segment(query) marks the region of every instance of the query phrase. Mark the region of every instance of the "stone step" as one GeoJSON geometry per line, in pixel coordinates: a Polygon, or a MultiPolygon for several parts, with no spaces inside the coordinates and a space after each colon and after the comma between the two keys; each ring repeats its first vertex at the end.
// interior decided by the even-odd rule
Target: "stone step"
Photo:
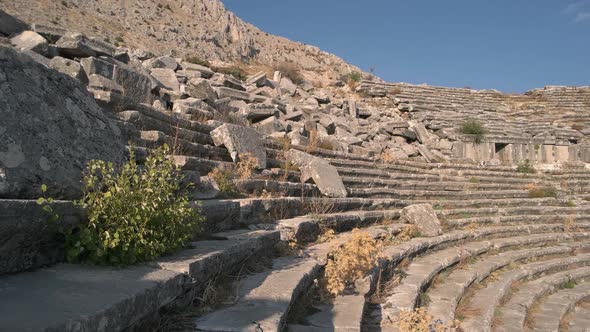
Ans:
{"type": "Polygon", "coordinates": [[[173,137],[159,131],[140,131],[140,138],[134,142],[139,146],[150,148],[156,148],[166,143],[177,155],[186,155],[194,157],[230,162],[232,161],[231,157],[226,149],[213,146],[194,143],[179,137],[173,137]]]}
{"type": "Polygon", "coordinates": [[[566,211],[557,214],[525,215],[491,216],[483,217],[475,217],[454,219],[443,221],[444,225],[450,228],[462,227],[470,225],[481,225],[498,224],[517,223],[521,224],[532,223],[537,223],[541,222],[545,223],[552,222],[563,222],[570,221],[581,222],[590,221],[590,216],[583,210],[580,215],[575,211],[566,211]]]}
{"type": "Polygon", "coordinates": [[[586,299],[590,298],[590,282],[575,285],[573,289],[565,289],[559,290],[542,301],[539,305],[538,310],[529,313],[530,326],[533,331],[546,332],[558,331],[563,319],[576,305],[578,303],[586,299]]]}
{"type": "Polygon", "coordinates": [[[452,191],[479,190],[483,191],[488,190],[519,190],[523,189],[523,184],[500,184],[488,183],[470,182],[466,181],[462,182],[440,181],[436,182],[410,181],[386,180],[382,179],[355,177],[342,177],[344,184],[349,188],[388,188],[393,189],[398,188],[402,188],[410,190],[437,190],[452,191]]]}
{"type": "Polygon", "coordinates": [[[449,200],[468,199],[477,199],[481,198],[492,199],[519,198],[526,198],[530,196],[528,190],[513,190],[467,191],[441,191],[407,190],[403,190],[383,188],[363,188],[365,189],[350,188],[349,191],[350,196],[355,197],[395,198],[404,199],[445,199],[449,200]]]}
{"type": "Polygon", "coordinates": [[[500,183],[519,184],[526,185],[543,181],[548,181],[540,177],[532,178],[527,178],[507,176],[497,176],[493,174],[459,175],[442,171],[422,170],[418,170],[405,172],[375,169],[368,169],[344,167],[337,167],[339,173],[343,176],[353,177],[374,178],[400,180],[406,179],[411,180],[422,180],[435,182],[438,181],[456,181],[474,183],[500,183]]]}
{"type": "Polygon", "coordinates": [[[251,255],[273,248],[279,242],[279,233],[275,231],[243,231],[243,230],[217,234],[215,236],[226,240],[201,241],[193,243],[194,249],[188,249],[146,264],[132,266],[125,268],[117,268],[82,265],[61,264],[48,268],[11,275],[0,276],[2,328],[8,331],[36,331],[41,330],[64,331],[120,331],[140,322],[163,306],[171,303],[186,292],[193,284],[192,280],[198,280],[195,286],[202,287],[222,268],[229,271],[251,255]]]}
{"type": "Polygon", "coordinates": [[[424,289],[441,271],[450,267],[460,262],[486,254],[489,250],[501,250],[507,247],[530,245],[537,245],[552,241],[571,239],[571,236],[558,234],[544,234],[538,235],[503,238],[483,241],[462,243],[460,246],[456,246],[431,253],[414,259],[403,272],[404,277],[399,285],[392,290],[389,296],[381,306],[380,314],[382,315],[382,321],[389,322],[395,322],[398,316],[401,311],[412,311],[419,304],[419,295],[424,289]]]}
{"type": "MultiPolygon", "coordinates": [[[[559,231],[563,231],[563,224],[539,224],[523,226],[518,225],[481,228],[476,230],[467,231],[461,230],[448,232],[440,236],[429,238],[414,238],[408,241],[398,245],[393,245],[385,247],[381,256],[387,259],[387,264],[381,267],[384,270],[392,268],[405,259],[409,259],[423,252],[436,250],[439,248],[444,248],[457,243],[467,241],[481,240],[488,237],[503,237],[532,234],[536,234],[559,231]]],[[[380,328],[381,318],[380,309],[372,310],[369,307],[369,314],[365,316],[364,324],[368,326],[369,329],[380,328]]],[[[586,226],[590,227],[590,223],[586,226]]]]}
{"type": "Polygon", "coordinates": [[[445,210],[441,210],[437,211],[437,216],[442,219],[448,220],[460,218],[467,219],[476,217],[522,215],[528,215],[551,214],[555,215],[560,213],[569,214],[577,213],[577,214],[590,212],[590,205],[580,206],[544,206],[527,206],[505,207],[472,208],[445,210]]]}
{"type": "MultiPolygon", "coordinates": [[[[327,261],[327,256],[332,248],[347,241],[351,234],[342,234],[335,239],[329,242],[314,245],[304,249],[301,257],[282,257],[273,260],[271,269],[248,276],[239,282],[238,300],[235,304],[195,319],[194,323],[195,331],[279,331],[283,330],[289,310],[294,303],[314,281],[327,261]]],[[[386,236],[392,232],[385,226],[367,228],[366,233],[375,238],[386,236]]]]}
{"type": "MultiPolygon", "coordinates": [[[[350,211],[337,213],[329,213],[322,211],[323,207],[316,207],[321,213],[317,212],[309,215],[286,219],[276,220],[276,227],[281,233],[281,239],[284,241],[294,240],[300,243],[314,242],[321,235],[321,231],[329,228],[339,233],[347,231],[356,228],[366,227],[373,224],[388,222],[388,223],[398,221],[400,214],[399,210],[350,211]]],[[[398,232],[402,230],[402,224],[397,227],[391,225],[392,228],[396,228],[398,232]]]]}
{"type": "Polygon", "coordinates": [[[572,243],[564,242],[556,246],[549,246],[555,241],[561,239],[565,241],[579,239],[569,234],[557,233],[552,234],[547,234],[549,240],[542,247],[530,248],[512,251],[507,251],[486,257],[466,266],[465,268],[455,269],[442,279],[428,289],[428,297],[430,302],[427,306],[428,313],[436,319],[440,319],[444,323],[451,323],[456,319],[455,314],[455,310],[468,288],[480,282],[496,271],[507,266],[512,263],[527,260],[543,258],[543,256],[562,255],[572,254],[581,247],[587,247],[588,244],[576,242],[572,243]]]}
{"type": "Polygon", "coordinates": [[[586,301],[583,306],[577,306],[571,314],[571,317],[567,326],[567,332],[589,332],[590,328],[590,305],[586,301]]]}
{"type": "Polygon", "coordinates": [[[494,327],[495,331],[512,331],[515,329],[524,329],[528,311],[535,303],[539,299],[543,296],[551,293],[558,289],[568,282],[581,282],[589,280],[590,276],[590,267],[581,267],[581,268],[565,271],[546,276],[519,286],[516,291],[505,304],[500,307],[499,317],[495,320],[494,327]]]}
{"type": "Polygon", "coordinates": [[[285,323],[286,316],[292,304],[306,288],[310,286],[319,272],[321,265],[314,258],[305,258],[286,257],[273,260],[271,269],[247,277],[240,281],[237,303],[227,308],[219,310],[194,320],[194,331],[281,331],[285,323]]]}
{"type": "Polygon", "coordinates": [[[318,189],[315,184],[305,183],[299,183],[260,179],[247,179],[243,180],[235,180],[234,182],[238,191],[243,194],[260,196],[263,195],[269,195],[293,197],[320,197],[321,193],[318,189]]]}
{"type": "MultiPolygon", "coordinates": [[[[188,141],[205,145],[213,145],[211,135],[183,127],[176,126],[159,118],[153,118],[140,111],[125,111],[123,112],[117,113],[117,117],[121,120],[132,124],[140,130],[149,131],[160,131],[172,137],[180,137],[183,139],[188,141]]],[[[157,115],[159,112],[155,112],[157,115]]]]}
{"type": "Polygon", "coordinates": [[[522,265],[499,276],[498,280],[489,282],[485,288],[479,289],[474,294],[466,303],[462,304],[459,310],[465,313],[465,318],[460,324],[461,328],[466,331],[490,331],[496,310],[502,300],[509,292],[513,284],[517,282],[538,274],[559,270],[563,271],[568,269],[572,266],[583,266],[590,265],[590,254],[581,254],[565,258],[562,257],[554,259],[522,265]]]}
{"type": "Polygon", "coordinates": [[[199,172],[199,174],[206,175],[216,168],[228,170],[232,170],[234,168],[235,164],[231,162],[227,162],[214,160],[204,159],[196,157],[188,156],[183,156],[175,155],[173,156],[169,156],[174,162],[176,166],[182,170],[193,171],[199,172]]]}

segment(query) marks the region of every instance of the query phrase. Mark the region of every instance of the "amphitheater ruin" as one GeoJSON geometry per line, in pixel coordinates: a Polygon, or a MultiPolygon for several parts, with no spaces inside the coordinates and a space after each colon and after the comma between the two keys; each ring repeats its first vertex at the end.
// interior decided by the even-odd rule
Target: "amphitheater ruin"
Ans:
{"type": "Polygon", "coordinates": [[[183,59],[118,48],[103,41],[53,27],[26,24],[0,10],[0,331],[493,331],[589,331],[590,320],[590,87],[551,86],[519,94],[364,80],[356,84],[316,87],[305,81],[294,83],[281,72],[254,74],[244,80],[183,59]],[[196,186],[192,197],[206,218],[206,234],[196,234],[191,247],[153,261],[123,268],[65,263],[63,239],[36,201],[44,183],[64,226],[84,223],[84,213],[71,202],[79,197],[81,173],[86,160],[95,159],[123,162],[127,145],[141,164],[150,150],[166,143],[176,148],[170,158],[196,186]],[[379,255],[367,271],[335,296],[327,296],[322,288],[327,264],[334,261],[335,250],[354,239],[361,231],[379,244],[379,255]],[[255,159],[254,173],[231,179],[237,193],[229,198],[209,174],[216,169],[231,173],[246,155],[255,159]],[[460,130],[467,119],[483,126],[486,132],[480,137],[460,130]]]}

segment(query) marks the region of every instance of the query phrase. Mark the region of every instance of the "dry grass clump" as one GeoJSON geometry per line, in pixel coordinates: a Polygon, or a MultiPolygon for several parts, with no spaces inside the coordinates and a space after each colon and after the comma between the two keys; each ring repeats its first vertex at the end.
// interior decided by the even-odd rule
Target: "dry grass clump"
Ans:
{"type": "Polygon", "coordinates": [[[330,141],[326,139],[321,137],[317,130],[312,130],[309,134],[309,143],[307,147],[306,152],[311,152],[317,148],[327,150],[333,150],[335,149],[334,144],[330,141]]]}
{"type": "Polygon", "coordinates": [[[395,161],[395,159],[391,153],[390,154],[388,150],[384,151],[380,154],[380,160],[384,163],[388,164],[391,163],[395,161]]]}
{"type": "Polygon", "coordinates": [[[237,195],[237,190],[232,178],[234,177],[231,171],[226,170],[218,168],[215,168],[207,175],[215,181],[222,195],[228,197],[232,197],[237,195]]]}
{"type": "Polygon", "coordinates": [[[411,240],[413,238],[418,237],[421,235],[416,225],[410,225],[410,226],[403,228],[403,230],[395,236],[395,240],[397,241],[404,242],[411,240]]]}
{"type": "Polygon", "coordinates": [[[445,324],[440,320],[434,320],[433,316],[427,313],[425,308],[418,308],[412,311],[401,311],[397,323],[400,332],[442,332],[451,331],[454,327],[445,324]]]}
{"type": "Polygon", "coordinates": [[[556,188],[551,186],[544,186],[542,187],[536,184],[529,184],[527,187],[529,192],[528,194],[529,198],[543,198],[552,197],[556,198],[558,196],[558,192],[556,188]]]}
{"type": "Polygon", "coordinates": [[[332,250],[327,264],[325,270],[326,287],[328,292],[333,295],[337,295],[349,288],[353,286],[355,281],[365,276],[376,265],[381,246],[380,241],[374,239],[367,233],[354,228],[350,240],[338,248],[332,250]]]}
{"type": "Polygon", "coordinates": [[[203,59],[196,55],[189,55],[183,58],[184,61],[190,63],[199,65],[207,67],[210,67],[210,63],[206,60],[203,59]]]}
{"type": "Polygon", "coordinates": [[[258,167],[258,160],[249,153],[245,153],[240,155],[240,159],[236,165],[236,171],[238,178],[243,180],[252,178],[253,173],[258,167]]]}
{"type": "Polygon", "coordinates": [[[288,78],[295,84],[301,84],[304,80],[302,75],[301,74],[299,69],[295,63],[289,62],[284,62],[276,66],[275,70],[281,72],[284,77],[288,78]]]}
{"type": "Polygon", "coordinates": [[[576,222],[575,217],[571,216],[569,217],[567,217],[564,221],[564,232],[573,232],[577,230],[577,226],[576,222]]]}

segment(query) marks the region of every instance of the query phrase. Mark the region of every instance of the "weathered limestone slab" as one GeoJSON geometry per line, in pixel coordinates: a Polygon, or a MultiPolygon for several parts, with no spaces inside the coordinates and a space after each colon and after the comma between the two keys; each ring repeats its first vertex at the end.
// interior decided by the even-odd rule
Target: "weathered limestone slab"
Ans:
{"type": "Polygon", "coordinates": [[[193,78],[189,80],[189,81],[186,87],[186,91],[191,97],[199,99],[206,100],[212,102],[217,99],[217,94],[211,86],[207,80],[199,78],[193,78]]]}
{"type": "Polygon", "coordinates": [[[179,65],[177,61],[173,57],[167,56],[162,56],[160,57],[151,59],[147,61],[147,66],[151,68],[162,68],[174,70],[178,69],[179,65]]]}
{"type": "Polygon", "coordinates": [[[120,94],[123,94],[123,88],[118,84],[112,80],[96,74],[92,74],[89,78],[88,85],[89,89],[93,90],[98,90],[108,92],[112,92],[120,94]]]}
{"type": "Polygon", "coordinates": [[[255,126],[259,132],[268,135],[279,132],[283,132],[286,130],[281,122],[281,121],[274,117],[271,117],[256,124],[255,126]]]}
{"type": "Polygon", "coordinates": [[[215,87],[214,89],[217,93],[217,94],[220,99],[228,97],[234,100],[241,100],[247,102],[251,102],[253,96],[246,92],[229,88],[225,87],[215,87]]]}
{"type": "Polygon", "coordinates": [[[402,209],[400,218],[408,223],[416,225],[421,235],[429,237],[441,235],[443,232],[436,213],[430,204],[417,204],[408,206],[402,209]]]}
{"type": "Polygon", "coordinates": [[[21,198],[38,198],[41,184],[46,184],[48,188],[48,195],[55,198],[77,198],[80,193],[82,171],[89,160],[99,159],[121,163],[124,157],[124,147],[119,128],[109,119],[80,82],[68,76],[47,68],[9,48],[0,47],[0,60],[3,64],[0,73],[0,80],[6,83],[0,86],[0,141],[4,143],[0,147],[0,197],[21,198]]]}
{"type": "Polygon", "coordinates": [[[46,39],[37,33],[33,31],[24,31],[19,34],[11,38],[11,43],[19,50],[29,50],[43,55],[47,54],[49,45],[46,39]]]}
{"type": "Polygon", "coordinates": [[[63,36],[57,41],[56,45],[60,54],[61,55],[68,58],[81,57],[87,57],[103,55],[111,56],[115,53],[116,49],[114,46],[102,41],[92,38],[90,38],[82,34],[70,32],[63,36]]]}
{"type": "Polygon", "coordinates": [[[419,123],[415,125],[412,128],[415,132],[419,142],[423,144],[428,144],[431,140],[430,135],[425,127],[423,123],[419,123]]]}
{"type": "Polygon", "coordinates": [[[312,179],[323,195],[335,198],[342,198],[347,197],[348,193],[336,168],[323,159],[313,156],[295,149],[291,149],[286,155],[287,160],[288,160],[299,167],[301,172],[301,178],[302,182],[307,182],[312,179]]]}
{"type": "Polygon", "coordinates": [[[241,156],[247,153],[256,159],[258,164],[258,167],[262,169],[266,167],[267,162],[266,151],[262,137],[260,133],[253,129],[226,123],[210,132],[215,146],[225,146],[235,163],[239,160],[241,156]]]}
{"type": "Polygon", "coordinates": [[[78,62],[61,57],[57,56],[49,61],[49,67],[56,70],[68,75],[80,81],[85,84],[89,83],[88,82],[88,78],[83,68],[78,62]]]}
{"type": "Polygon", "coordinates": [[[89,75],[96,74],[113,80],[114,72],[114,66],[113,64],[98,58],[94,57],[88,57],[80,60],[80,64],[84,69],[88,76],[89,75]]]}
{"type": "Polygon", "coordinates": [[[249,77],[248,78],[245,83],[247,85],[254,85],[254,84],[259,87],[261,87],[265,85],[267,78],[266,73],[262,72],[257,73],[249,77]]]}
{"type": "Polygon", "coordinates": [[[195,72],[199,73],[199,76],[203,78],[211,78],[214,74],[214,72],[210,69],[204,66],[198,65],[199,64],[194,64],[187,62],[182,62],[181,65],[182,69],[189,72],[195,72]]]}
{"type": "Polygon", "coordinates": [[[174,70],[167,68],[154,68],[151,70],[151,74],[158,82],[164,88],[178,93],[180,90],[180,85],[176,76],[174,70]]]}

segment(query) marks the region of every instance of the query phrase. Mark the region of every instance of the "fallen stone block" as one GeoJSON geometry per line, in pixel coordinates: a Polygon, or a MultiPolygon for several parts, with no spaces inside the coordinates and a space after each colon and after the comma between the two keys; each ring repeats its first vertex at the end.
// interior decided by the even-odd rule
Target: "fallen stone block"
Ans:
{"type": "Polygon", "coordinates": [[[157,58],[153,58],[145,62],[143,66],[147,66],[149,68],[161,68],[174,70],[174,71],[178,69],[179,65],[177,61],[173,57],[167,56],[162,56],[157,58]]]}
{"type": "Polygon", "coordinates": [[[93,90],[98,90],[108,92],[113,92],[119,94],[123,94],[123,87],[118,84],[112,80],[99,75],[92,74],[89,78],[88,87],[93,90]]]}
{"type": "Polygon", "coordinates": [[[254,85],[254,83],[257,87],[261,87],[265,85],[267,80],[267,77],[265,73],[264,72],[260,72],[256,74],[251,76],[246,80],[245,84],[248,85],[254,85]]]}
{"type": "Polygon", "coordinates": [[[441,235],[443,232],[436,213],[430,204],[415,204],[403,208],[400,215],[401,220],[410,224],[415,225],[422,236],[431,237],[441,235]]]}
{"type": "Polygon", "coordinates": [[[256,124],[255,123],[255,128],[261,133],[266,135],[270,135],[279,132],[284,132],[285,128],[281,121],[274,117],[270,117],[256,124]]]}
{"type": "Polygon", "coordinates": [[[301,181],[304,182],[313,181],[323,195],[334,198],[342,198],[347,197],[348,193],[336,168],[323,159],[319,158],[298,150],[292,149],[287,152],[286,157],[290,162],[299,167],[301,174],[301,181]]]}
{"type": "Polygon", "coordinates": [[[430,135],[423,123],[419,123],[415,125],[412,128],[416,134],[418,141],[423,144],[427,144],[430,143],[431,139],[430,135]]]}
{"type": "Polygon", "coordinates": [[[246,92],[233,89],[225,87],[215,87],[214,89],[217,93],[217,94],[220,99],[228,97],[234,100],[241,100],[247,102],[251,102],[252,100],[252,95],[246,92]]]}
{"type": "Polygon", "coordinates": [[[114,46],[100,40],[88,37],[79,33],[68,32],[57,41],[56,44],[59,54],[67,58],[79,58],[104,55],[112,57],[116,50],[114,46]]]}
{"type": "Polygon", "coordinates": [[[25,50],[29,50],[38,53],[42,55],[47,55],[49,45],[47,41],[44,37],[33,31],[24,31],[10,39],[15,48],[22,51],[25,50]]]}
{"type": "Polygon", "coordinates": [[[250,154],[257,162],[257,166],[261,169],[266,168],[267,160],[266,151],[262,137],[260,133],[253,129],[226,123],[212,131],[210,133],[214,143],[217,146],[225,146],[234,162],[238,162],[243,154],[250,154]]]}
{"type": "Polygon", "coordinates": [[[98,58],[94,57],[88,57],[80,60],[81,65],[84,69],[88,76],[89,75],[95,74],[111,79],[113,79],[115,67],[113,64],[98,58]]]}
{"type": "Polygon", "coordinates": [[[83,68],[78,62],[61,57],[57,56],[49,61],[49,67],[63,73],[68,75],[80,81],[84,84],[88,84],[89,80],[83,68]]]}
{"type": "Polygon", "coordinates": [[[170,90],[174,92],[180,92],[180,85],[176,76],[174,70],[167,68],[153,68],[151,71],[151,75],[157,80],[160,85],[166,89],[170,90]]]}
{"type": "Polygon", "coordinates": [[[181,65],[182,69],[189,72],[195,72],[199,73],[199,76],[203,78],[211,78],[214,74],[214,72],[210,69],[204,66],[198,65],[199,64],[194,64],[187,62],[182,62],[181,65]]]}
{"type": "Polygon", "coordinates": [[[186,87],[186,91],[191,97],[208,101],[213,102],[218,98],[217,94],[208,81],[204,79],[200,78],[193,78],[188,81],[188,83],[186,87]]]}

